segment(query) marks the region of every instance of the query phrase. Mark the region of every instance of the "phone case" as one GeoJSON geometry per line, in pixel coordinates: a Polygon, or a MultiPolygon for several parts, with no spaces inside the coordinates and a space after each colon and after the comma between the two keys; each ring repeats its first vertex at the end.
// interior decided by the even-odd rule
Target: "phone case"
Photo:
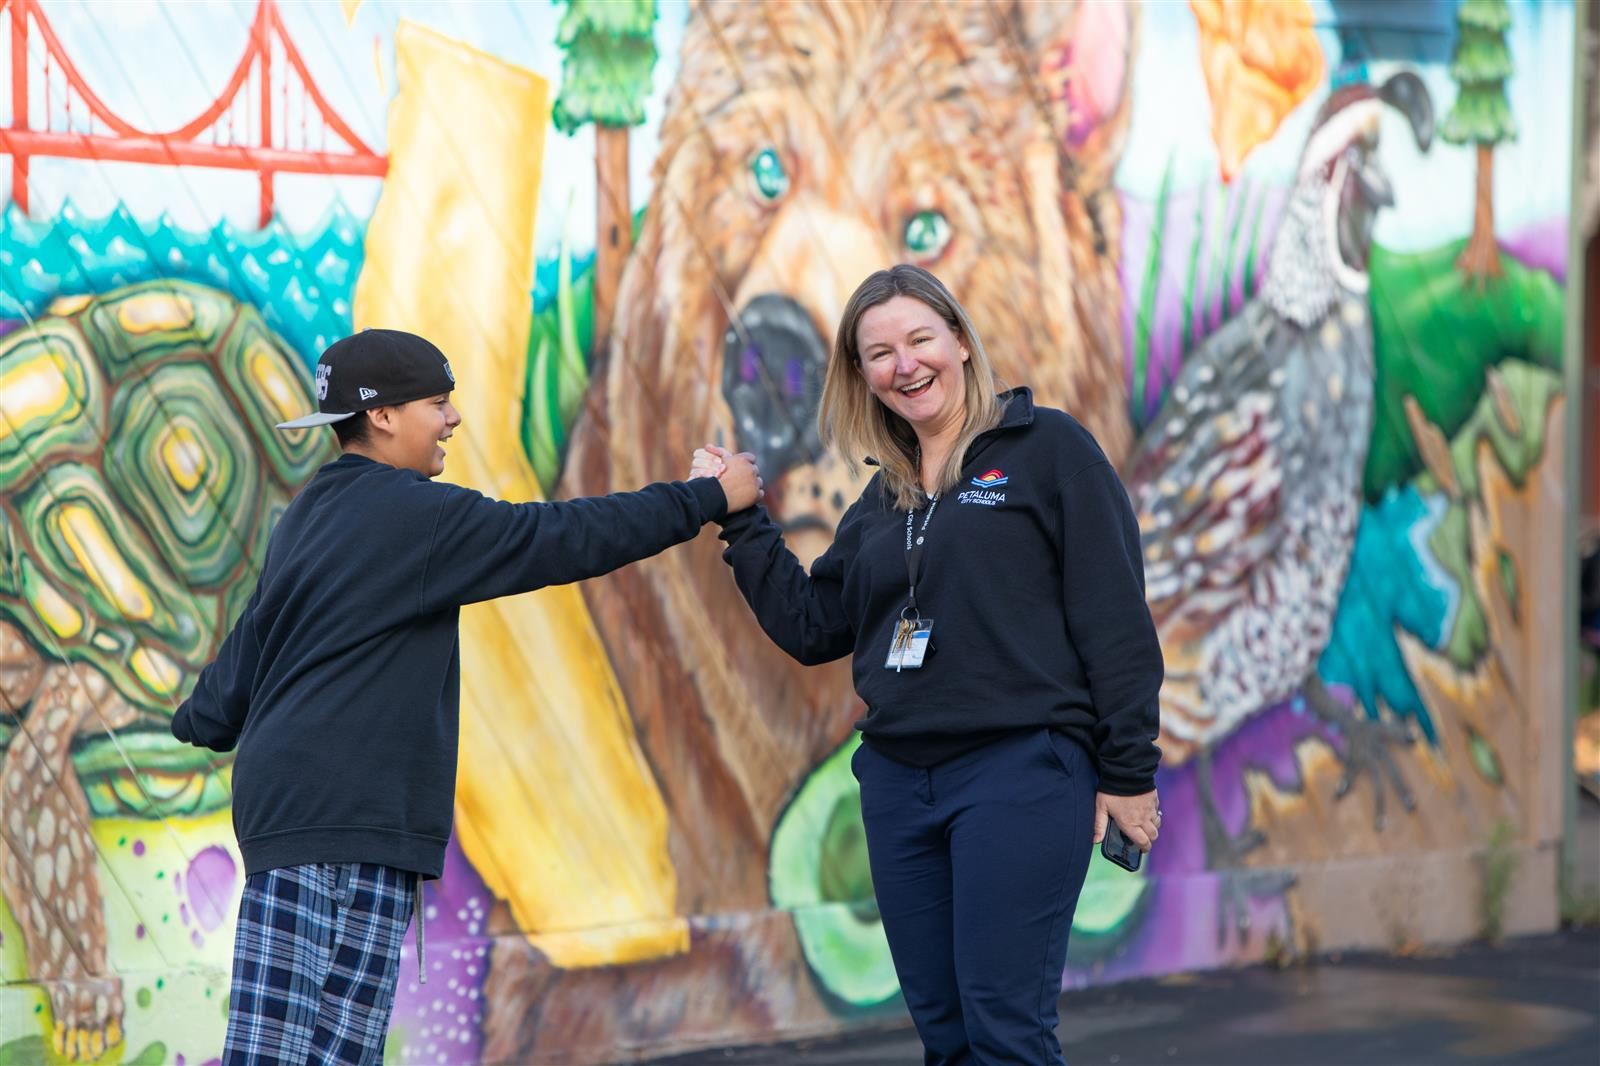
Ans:
{"type": "Polygon", "coordinates": [[[1114,820],[1108,820],[1107,829],[1101,844],[1102,856],[1114,864],[1131,872],[1137,871],[1141,864],[1143,853],[1122,832],[1114,820]]]}

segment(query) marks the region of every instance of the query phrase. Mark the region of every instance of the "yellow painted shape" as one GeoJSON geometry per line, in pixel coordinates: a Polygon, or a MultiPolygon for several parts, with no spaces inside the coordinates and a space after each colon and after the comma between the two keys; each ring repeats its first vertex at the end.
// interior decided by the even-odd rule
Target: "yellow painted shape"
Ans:
{"type": "MultiPolygon", "coordinates": [[[[609,662],[578,588],[567,586],[467,607],[461,612],[462,702],[456,829],[465,853],[535,946],[562,968],[617,964],[679,953],[688,949],[687,923],[676,912],[676,878],[669,854],[667,810],[640,748],[609,662]]],[[[543,78],[403,19],[395,37],[399,88],[389,115],[390,170],[366,235],[366,258],[354,297],[354,325],[408,329],[433,339],[451,359],[459,384],[453,399],[465,418],[447,477],[507,500],[538,500],[541,493],[518,434],[531,310],[534,228],[550,88],[543,78]]]]}
{"type": "Polygon", "coordinates": [[[122,328],[134,335],[156,332],[166,332],[188,327],[195,319],[193,304],[185,297],[170,293],[147,293],[129,298],[118,305],[117,319],[122,328]]]}
{"type": "Polygon", "coordinates": [[[64,540],[84,573],[106,599],[112,603],[124,619],[146,622],[155,616],[154,598],[141,580],[131,570],[95,511],[82,502],[68,502],[60,506],[54,515],[64,540]]]}
{"type": "Polygon", "coordinates": [[[187,425],[175,422],[163,435],[159,450],[163,464],[174,482],[183,493],[190,494],[199,486],[207,469],[207,459],[204,445],[187,425]]]}
{"type": "Polygon", "coordinates": [[[26,597],[38,616],[55,635],[62,639],[74,639],[83,629],[84,617],[81,611],[73,604],[24,558],[19,560],[24,568],[24,588],[26,597]]]}
{"type": "Polygon", "coordinates": [[[153,693],[159,696],[168,696],[176,692],[181,681],[181,672],[175,662],[161,652],[141,647],[133,652],[129,660],[130,667],[140,682],[153,693]]]}
{"type": "Polygon", "coordinates": [[[342,10],[347,26],[353,24],[357,11],[360,6],[361,0],[341,0],[341,4],[342,10]]]}
{"type": "Polygon", "coordinates": [[[287,421],[299,416],[300,393],[296,385],[286,374],[283,361],[263,346],[257,346],[251,353],[247,361],[247,373],[267,402],[278,421],[287,421]]]}
{"type": "Polygon", "coordinates": [[[91,303],[92,297],[86,294],[61,296],[52,301],[48,308],[48,314],[64,317],[76,314],[91,303]]]}
{"type": "Polygon", "coordinates": [[[79,414],[81,406],[64,369],[54,354],[43,352],[0,374],[0,404],[4,411],[4,418],[0,420],[0,439],[12,435],[13,428],[45,420],[58,424],[71,420],[79,414]]]}

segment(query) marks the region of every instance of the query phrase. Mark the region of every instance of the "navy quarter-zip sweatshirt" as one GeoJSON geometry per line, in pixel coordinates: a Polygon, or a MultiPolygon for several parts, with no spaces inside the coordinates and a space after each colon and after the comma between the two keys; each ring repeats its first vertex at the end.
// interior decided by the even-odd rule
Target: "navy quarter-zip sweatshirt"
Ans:
{"type": "Polygon", "coordinates": [[[595,577],[689,539],[726,513],[726,496],[713,478],[651,485],[638,492],[558,502],[513,504],[348,453],[320,469],[285,510],[271,537],[256,589],[220,649],[172,720],[175,738],[220,752],[238,749],[233,772],[233,820],[247,873],[316,862],[373,862],[438,878],[452,825],[457,760],[459,676],[458,615],[462,605],[595,577]]]}
{"type": "MultiPolygon", "coordinates": [[[[1155,787],[1162,653],[1146,602],[1139,530],[1127,493],[1093,436],[1066,412],[1034,406],[1028,389],[1009,392],[1001,425],[975,439],[965,458],[960,482],[940,497],[926,528],[917,594],[917,611],[935,621],[924,666],[897,672],[884,666],[894,631],[908,602],[907,513],[893,506],[876,475],[838,525],[834,542],[806,571],[784,545],[781,533],[762,507],[729,516],[721,533],[737,584],[769,637],[796,660],[813,665],[853,654],[853,682],[868,711],[857,725],[867,742],[892,757],[924,767],[1017,729],[1049,727],[1062,731],[1095,756],[1104,793],[1135,796],[1155,787]]],[[[920,533],[926,504],[912,516],[920,533]]]]}

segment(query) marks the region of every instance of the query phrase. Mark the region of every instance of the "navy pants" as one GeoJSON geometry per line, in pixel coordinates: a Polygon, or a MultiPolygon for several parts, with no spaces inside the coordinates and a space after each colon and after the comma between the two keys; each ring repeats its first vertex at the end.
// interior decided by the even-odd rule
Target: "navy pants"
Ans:
{"type": "Polygon", "coordinates": [[[926,1066],[1041,1066],[1064,1062],[1054,1029],[1072,917],[1091,859],[1096,771],[1087,753],[1071,739],[1043,728],[1022,732],[926,769],[897,762],[862,743],[851,764],[861,787],[862,812],[876,897],[902,991],[924,1047],[926,1066]]]}

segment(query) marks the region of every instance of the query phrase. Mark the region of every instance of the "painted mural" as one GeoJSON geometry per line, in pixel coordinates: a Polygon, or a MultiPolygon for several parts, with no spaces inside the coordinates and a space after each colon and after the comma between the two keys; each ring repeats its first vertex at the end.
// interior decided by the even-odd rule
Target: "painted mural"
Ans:
{"type": "MultiPolygon", "coordinates": [[[[0,150],[11,161],[0,263],[0,1062],[207,1063],[219,1056],[241,868],[229,821],[230,765],[171,741],[165,722],[245,601],[275,515],[333,449],[330,438],[268,429],[310,407],[307,368],[330,340],[368,324],[417,330],[451,354],[468,441],[448,476],[512,500],[592,494],[684,475],[691,449],[709,439],[756,451],[789,543],[809,561],[861,487],[812,426],[822,367],[844,298],[867,271],[898,260],[926,264],[967,304],[1004,377],[1077,414],[1117,462],[1141,520],[1150,598],[1166,652],[1160,791],[1174,820],[1137,876],[1095,859],[1075,921],[1063,987],[1279,957],[1348,941],[1353,922],[1400,943],[1419,933],[1423,904],[1353,918],[1322,872],[1482,846],[1505,826],[1531,848],[1559,834],[1561,553],[1565,499],[1563,361],[1574,7],[1528,0],[1192,0],[1188,4],[966,2],[705,4],[644,0],[474,4],[4,0],[0,150]]],[[[903,1009],[872,897],[850,758],[857,709],[846,664],[801,669],[759,634],[711,536],[604,579],[463,612],[463,730],[456,828],[444,879],[427,887],[429,982],[418,985],[409,942],[387,1059],[399,1063],[590,1061],[878,1023],[903,1009]]]]}

